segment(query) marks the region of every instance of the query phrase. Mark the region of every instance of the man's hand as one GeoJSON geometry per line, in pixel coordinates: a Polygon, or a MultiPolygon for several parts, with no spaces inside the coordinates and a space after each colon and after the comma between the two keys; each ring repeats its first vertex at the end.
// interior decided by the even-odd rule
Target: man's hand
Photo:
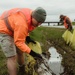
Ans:
{"type": "Polygon", "coordinates": [[[37,43],[29,37],[31,36],[27,36],[26,39],[27,44],[28,43],[31,42],[35,44],[37,43]]]}
{"type": "Polygon", "coordinates": [[[36,59],[42,59],[42,56],[41,55],[37,53],[32,50],[31,50],[30,54],[34,59],[38,58],[36,59]]]}

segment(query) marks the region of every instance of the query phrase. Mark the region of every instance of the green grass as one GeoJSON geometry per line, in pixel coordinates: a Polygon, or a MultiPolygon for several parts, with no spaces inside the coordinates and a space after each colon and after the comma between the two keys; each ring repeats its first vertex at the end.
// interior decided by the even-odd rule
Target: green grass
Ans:
{"type": "Polygon", "coordinates": [[[44,27],[40,27],[36,28],[33,32],[30,33],[31,38],[35,39],[33,40],[42,41],[42,40],[45,41],[47,39],[54,39],[61,38],[62,34],[64,33],[64,29],[60,28],[56,28],[44,27]]]}
{"type": "Polygon", "coordinates": [[[6,63],[6,59],[1,49],[0,50],[0,75],[6,75],[7,73],[6,63]]]}
{"type": "Polygon", "coordinates": [[[72,25],[75,25],[75,22],[72,22],[72,25]]]}
{"type": "Polygon", "coordinates": [[[62,39],[62,34],[63,34],[65,30],[62,28],[58,28],[44,27],[40,27],[36,28],[33,32],[30,33],[31,38],[43,44],[41,45],[43,46],[41,46],[43,50],[44,51],[45,51],[49,48],[47,44],[47,40],[52,39],[53,40],[62,39]]]}

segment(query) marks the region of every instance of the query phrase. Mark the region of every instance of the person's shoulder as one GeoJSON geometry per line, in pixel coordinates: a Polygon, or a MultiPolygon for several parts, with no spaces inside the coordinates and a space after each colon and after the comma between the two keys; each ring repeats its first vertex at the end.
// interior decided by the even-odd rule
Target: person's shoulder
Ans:
{"type": "Polygon", "coordinates": [[[68,20],[71,18],[67,17],[65,18],[68,20]]]}
{"type": "Polygon", "coordinates": [[[33,9],[27,8],[23,8],[22,9],[27,10],[31,10],[33,9]]]}
{"type": "Polygon", "coordinates": [[[64,16],[67,21],[69,18],[68,16],[64,16]]]}

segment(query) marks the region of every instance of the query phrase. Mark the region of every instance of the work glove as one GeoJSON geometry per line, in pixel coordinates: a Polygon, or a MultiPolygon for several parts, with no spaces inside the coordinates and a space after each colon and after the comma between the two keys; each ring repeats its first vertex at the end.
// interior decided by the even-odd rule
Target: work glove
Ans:
{"type": "Polygon", "coordinates": [[[32,43],[36,44],[36,42],[29,37],[31,36],[27,36],[26,39],[27,44],[28,43],[32,42],[32,43]]]}
{"type": "Polygon", "coordinates": [[[32,50],[31,49],[30,55],[35,59],[42,59],[42,56],[41,55],[37,53],[32,50]]]}

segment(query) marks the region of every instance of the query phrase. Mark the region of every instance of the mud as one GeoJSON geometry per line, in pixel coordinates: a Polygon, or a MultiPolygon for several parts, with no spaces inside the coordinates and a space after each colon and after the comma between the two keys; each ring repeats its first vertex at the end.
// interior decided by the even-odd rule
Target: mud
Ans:
{"type": "Polygon", "coordinates": [[[67,45],[63,39],[55,39],[57,40],[53,39],[49,39],[46,41],[50,42],[48,43],[50,46],[54,46],[57,50],[58,53],[62,55],[63,59],[62,60],[62,64],[64,67],[64,72],[60,75],[75,75],[75,50],[73,49],[68,45],[67,45]]]}
{"type": "MultiPolygon", "coordinates": [[[[64,72],[61,74],[59,75],[75,75],[75,50],[73,49],[68,45],[67,45],[63,39],[47,39],[47,43],[45,44],[48,46],[45,46],[49,49],[51,46],[55,47],[58,53],[61,54],[63,59],[62,60],[62,65],[64,68],[64,72]]],[[[46,51],[43,53],[46,59],[47,57],[47,60],[50,56],[49,52],[47,51],[49,50],[46,51]]],[[[38,66],[37,64],[38,63],[34,64],[34,68],[36,64],[36,69],[38,69],[38,67],[37,66],[38,66]]],[[[33,75],[39,75],[37,74],[30,74],[33,75]]],[[[30,62],[29,66],[31,64],[30,62]]],[[[40,63],[39,61],[38,64],[40,63]]],[[[52,75],[54,75],[53,73],[52,75]]],[[[31,73],[32,73],[32,72],[31,71],[31,73]]]]}

